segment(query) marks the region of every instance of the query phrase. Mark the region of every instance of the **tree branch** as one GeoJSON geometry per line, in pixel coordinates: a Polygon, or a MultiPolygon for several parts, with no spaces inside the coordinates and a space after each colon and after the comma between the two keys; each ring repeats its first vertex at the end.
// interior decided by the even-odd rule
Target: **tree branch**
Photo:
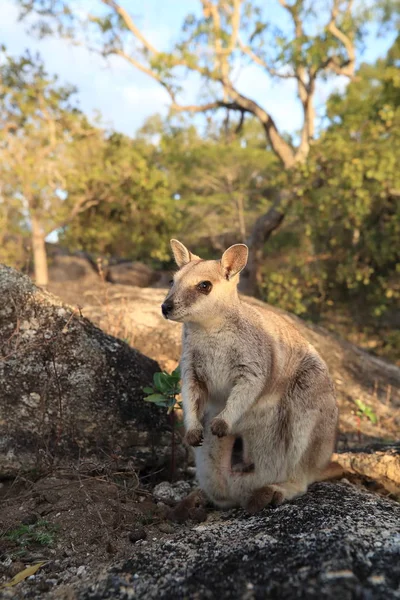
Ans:
{"type": "Polygon", "coordinates": [[[117,55],[123,58],[135,67],[142,72],[146,74],[161,84],[161,85],[166,86],[165,82],[162,79],[158,74],[135,59],[124,51],[120,49],[113,49],[108,53],[117,55]]]}
{"type": "Polygon", "coordinates": [[[250,112],[252,111],[247,111],[237,103],[233,102],[226,102],[222,100],[216,101],[200,105],[187,105],[183,106],[175,103],[172,104],[171,108],[176,111],[183,112],[185,111],[195,113],[201,112],[205,112],[209,110],[214,110],[220,108],[226,108],[231,110],[235,110],[243,112],[250,112]]]}
{"type": "Polygon", "coordinates": [[[250,47],[244,44],[242,40],[238,37],[238,44],[243,53],[247,55],[254,62],[265,69],[271,76],[275,76],[284,79],[294,78],[296,76],[292,73],[282,73],[268,65],[266,61],[262,59],[262,58],[252,51],[250,47]]]}
{"type": "Polygon", "coordinates": [[[262,124],[273,149],[276,154],[286,168],[290,168],[294,166],[295,162],[295,154],[292,147],[284,139],[280,134],[278,129],[274,121],[270,115],[254,101],[244,96],[237,91],[229,81],[222,81],[223,86],[228,90],[231,97],[241,109],[251,113],[259,119],[262,124]]]}
{"type": "Polygon", "coordinates": [[[127,28],[143,45],[151,54],[159,54],[158,50],[147,40],[135,24],[133,20],[127,11],[116,2],[113,0],[101,0],[103,3],[113,9],[122,19],[127,28]]]}
{"type": "MultiPolygon", "coordinates": [[[[349,60],[342,64],[338,64],[338,57],[329,57],[325,63],[325,69],[332,69],[337,74],[346,76],[350,78],[354,78],[355,65],[356,57],[354,44],[350,37],[341,31],[336,24],[336,20],[339,14],[339,8],[340,0],[334,0],[331,13],[331,17],[326,29],[331,33],[331,35],[342,43],[346,51],[349,60]]],[[[351,11],[352,1],[350,0],[346,12],[351,11]]]]}

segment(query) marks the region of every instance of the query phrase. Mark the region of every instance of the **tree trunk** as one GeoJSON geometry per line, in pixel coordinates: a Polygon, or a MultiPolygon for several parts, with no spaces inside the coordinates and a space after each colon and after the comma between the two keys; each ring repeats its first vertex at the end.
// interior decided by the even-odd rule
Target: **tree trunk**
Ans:
{"type": "Polygon", "coordinates": [[[257,218],[247,242],[250,251],[248,263],[242,274],[239,286],[239,290],[244,294],[253,296],[257,295],[260,283],[260,268],[262,261],[264,244],[275,230],[279,227],[284,218],[284,213],[277,208],[278,202],[264,214],[257,218]]]}
{"type": "Polygon", "coordinates": [[[241,237],[241,241],[244,241],[246,238],[246,230],[244,214],[243,195],[239,192],[233,194],[238,216],[239,233],[241,237]]]}
{"type": "Polygon", "coordinates": [[[31,217],[32,244],[34,267],[35,283],[39,286],[48,286],[48,270],[46,249],[45,242],[45,236],[40,225],[40,223],[36,215],[32,214],[31,217]]]}

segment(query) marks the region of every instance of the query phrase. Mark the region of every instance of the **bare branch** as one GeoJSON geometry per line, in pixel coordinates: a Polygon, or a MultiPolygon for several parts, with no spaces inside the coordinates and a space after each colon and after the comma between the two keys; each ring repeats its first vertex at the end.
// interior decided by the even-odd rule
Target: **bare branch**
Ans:
{"type": "Polygon", "coordinates": [[[103,3],[113,9],[122,19],[124,23],[128,29],[143,45],[151,54],[159,54],[158,50],[148,41],[137,27],[128,12],[116,2],[113,0],[102,0],[103,3]]]}
{"type": "Polygon", "coordinates": [[[266,63],[262,58],[252,51],[250,47],[244,44],[242,40],[238,37],[238,44],[243,53],[247,55],[254,62],[265,69],[270,75],[285,79],[293,78],[296,76],[292,73],[282,73],[273,68],[266,63]]]}
{"type": "Polygon", "coordinates": [[[120,49],[113,49],[109,54],[114,54],[119,56],[123,58],[139,70],[151,77],[161,84],[165,85],[163,81],[160,76],[149,68],[142,64],[124,51],[120,49]]]}
{"type": "MultiPolygon", "coordinates": [[[[214,110],[220,108],[226,108],[232,110],[237,110],[243,112],[247,111],[238,104],[234,102],[227,102],[220,100],[200,105],[187,105],[183,106],[175,103],[173,103],[171,107],[172,109],[180,112],[184,112],[184,111],[193,113],[204,112],[210,110],[214,110]]],[[[251,112],[250,110],[246,112],[251,112]]]]}
{"type": "Polygon", "coordinates": [[[231,53],[235,48],[238,40],[238,36],[240,25],[240,12],[241,4],[242,0],[233,0],[232,26],[232,30],[229,47],[228,48],[228,52],[231,53]]]}
{"type": "Polygon", "coordinates": [[[224,87],[228,90],[231,97],[241,109],[251,113],[259,119],[262,124],[273,149],[286,168],[291,168],[295,163],[295,155],[291,146],[282,137],[272,117],[258,104],[254,101],[244,96],[237,91],[230,82],[225,81],[223,83],[224,87]]]}
{"type": "MultiPolygon", "coordinates": [[[[354,76],[356,56],[355,53],[354,41],[347,35],[341,31],[337,25],[336,20],[339,14],[339,0],[334,0],[332,8],[330,20],[327,26],[327,30],[339,41],[342,43],[347,53],[348,59],[344,64],[339,64],[339,59],[336,57],[331,57],[326,60],[324,68],[333,70],[337,74],[346,76],[351,78],[354,76]]],[[[352,0],[350,0],[347,7],[346,11],[348,14],[351,10],[352,4],[352,0]]]]}

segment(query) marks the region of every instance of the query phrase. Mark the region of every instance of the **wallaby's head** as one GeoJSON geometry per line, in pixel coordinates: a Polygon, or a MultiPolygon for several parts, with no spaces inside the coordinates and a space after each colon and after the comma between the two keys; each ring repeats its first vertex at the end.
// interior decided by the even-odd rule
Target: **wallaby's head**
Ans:
{"type": "Polygon", "coordinates": [[[165,318],[181,322],[196,322],[200,323],[209,320],[231,302],[237,295],[237,286],[239,279],[239,274],[246,265],[248,256],[248,247],[243,244],[236,244],[227,249],[220,260],[204,260],[193,254],[178,240],[173,239],[170,241],[175,260],[179,268],[171,282],[171,288],[161,308],[165,318]]]}

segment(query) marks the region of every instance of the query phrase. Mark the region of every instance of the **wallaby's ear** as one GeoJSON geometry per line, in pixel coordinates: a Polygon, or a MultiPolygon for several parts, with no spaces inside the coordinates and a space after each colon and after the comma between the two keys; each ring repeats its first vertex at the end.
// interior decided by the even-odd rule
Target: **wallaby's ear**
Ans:
{"type": "Polygon", "coordinates": [[[247,263],[248,257],[248,247],[244,244],[236,244],[233,245],[225,251],[221,259],[221,265],[224,273],[224,277],[229,280],[237,274],[241,272],[247,263]]]}
{"type": "Polygon", "coordinates": [[[200,260],[200,257],[191,253],[182,243],[175,239],[171,239],[170,243],[175,260],[179,268],[183,267],[185,265],[194,260],[200,260]]]}

